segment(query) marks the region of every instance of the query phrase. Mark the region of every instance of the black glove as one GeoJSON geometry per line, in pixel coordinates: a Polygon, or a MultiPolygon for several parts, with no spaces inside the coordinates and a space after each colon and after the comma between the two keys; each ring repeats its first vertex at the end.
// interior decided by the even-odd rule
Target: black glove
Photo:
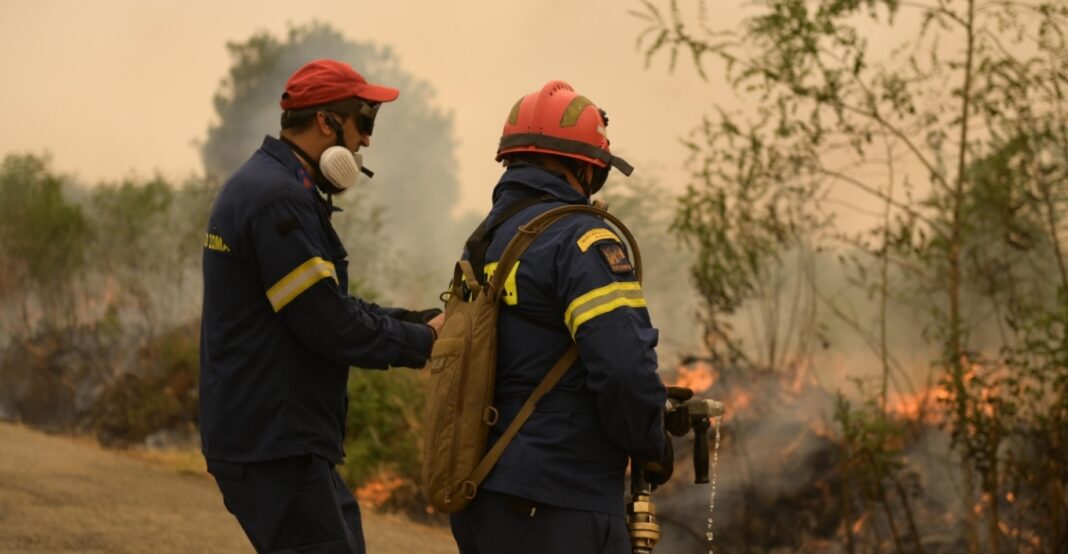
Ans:
{"type": "Polygon", "coordinates": [[[669,436],[665,436],[665,446],[658,459],[650,460],[641,464],[642,470],[642,475],[645,481],[650,484],[653,490],[667,482],[673,474],[674,454],[672,442],[669,436]]]}
{"type": "Polygon", "coordinates": [[[441,309],[433,308],[431,309],[412,311],[406,310],[400,314],[397,318],[403,321],[411,323],[427,324],[433,318],[443,313],[441,309]]]}
{"type": "Polygon", "coordinates": [[[684,436],[692,427],[692,421],[687,408],[681,404],[693,397],[693,392],[691,388],[681,387],[667,386],[667,395],[670,400],[674,400],[675,408],[669,411],[665,409],[664,418],[665,430],[672,435],[677,436],[684,436]]]}
{"type": "Polygon", "coordinates": [[[680,405],[673,409],[664,413],[664,423],[665,431],[671,435],[680,437],[686,435],[692,427],[692,420],[687,407],[680,405]]]}
{"type": "Polygon", "coordinates": [[[688,400],[693,397],[694,393],[692,389],[686,387],[668,386],[666,388],[668,398],[674,400],[681,402],[688,400]]]}

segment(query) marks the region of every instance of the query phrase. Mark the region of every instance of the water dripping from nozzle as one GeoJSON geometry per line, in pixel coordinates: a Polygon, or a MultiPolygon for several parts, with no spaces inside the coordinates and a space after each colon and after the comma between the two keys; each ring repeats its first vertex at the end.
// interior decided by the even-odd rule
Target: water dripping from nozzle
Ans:
{"type": "Polygon", "coordinates": [[[715,417],[714,422],[715,433],[713,447],[713,452],[710,470],[710,486],[709,509],[705,536],[708,548],[708,554],[714,554],[714,543],[713,519],[717,481],[717,475],[718,453],[721,438],[720,429],[722,419],[722,415],[715,417]]]}

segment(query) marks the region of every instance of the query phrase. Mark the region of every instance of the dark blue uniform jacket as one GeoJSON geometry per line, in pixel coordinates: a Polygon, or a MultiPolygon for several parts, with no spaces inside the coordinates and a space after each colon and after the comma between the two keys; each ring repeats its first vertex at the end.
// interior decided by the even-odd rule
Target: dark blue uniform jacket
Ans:
{"type": "MultiPolygon", "coordinates": [[[[495,442],[539,382],[575,338],[581,356],[552,391],[545,396],[485,481],[484,488],[562,507],[617,514],[624,510],[624,476],[628,453],[655,459],[664,446],[662,413],[667,395],[656,371],[657,330],[652,327],[640,287],[616,235],[601,219],[586,214],[570,215],[553,225],[529,247],[506,283],[505,303],[499,318],[498,372],[494,399],[502,416],[491,432],[490,443],[495,442]]],[[[552,207],[589,202],[562,179],[537,167],[508,168],[494,190],[490,223],[513,203],[531,196],[551,194],[552,200],[526,207],[496,230],[486,254],[488,272],[520,225],[552,207]]]]}
{"type": "Polygon", "coordinates": [[[403,322],[395,318],[402,310],[383,308],[348,295],[347,253],[329,221],[331,209],[320,197],[293,152],[283,143],[268,136],[259,150],[222,187],[210,214],[203,256],[204,295],[201,337],[200,422],[203,451],[206,459],[246,462],[314,453],[338,464],[342,461],[349,367],[384,368],[391,366],[423,367],[429,354],[433,338],[428,326],[403,322]]]}

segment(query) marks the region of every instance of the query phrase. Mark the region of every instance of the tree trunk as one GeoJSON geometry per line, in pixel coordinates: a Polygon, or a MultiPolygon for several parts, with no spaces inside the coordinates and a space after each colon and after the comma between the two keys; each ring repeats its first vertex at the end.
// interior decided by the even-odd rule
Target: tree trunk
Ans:
{"type": "MultiPolygon", "coordinates": [[[[966,59],[964,70],[964,81],[961,91],[962,103],[957,174],[952,199],[953,208],[951,237],[948,247],[948,276],[947,291],[949,299],[948,359],[956,404],[955,424],[962,433],[967,433],[967,405],[968,395],[964,381],[963,325],[960,306],[962,282],[961,265],[961,250],[964,239],[962,225],[966,174],[972,78],[975,43],[974,17],[975,13],[975,0],[968,0],[965,30],[967,36],[966,59]]],[[[978,517],[974,509],[975,480],[966,447],[960,451],[963,481],[963,505],[969,554],[979,554],[979,532],[978,517]]]]}

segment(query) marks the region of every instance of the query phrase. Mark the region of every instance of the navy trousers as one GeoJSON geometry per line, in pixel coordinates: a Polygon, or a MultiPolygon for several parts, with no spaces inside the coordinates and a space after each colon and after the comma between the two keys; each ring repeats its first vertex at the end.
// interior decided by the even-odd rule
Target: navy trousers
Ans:
{"type": "Polygon", "coordinates": [[[330,462],[316,456],[307,455],[253,463],[235,463],[207,460],[208,470],[214,477],[222,493],[225,506],[237,519],[257,552],[264,553],[365,554],[365,547],[358,504],[330,462]]]}
{"type": "Polygon", "coordinates": [[[450,521],[453,535],[462,554],[631,554],[631,547],[625,522],[622,516],[548,506],[488,490],[479,490],[473,502],[462,511],[452,515],[450,521]]]}

